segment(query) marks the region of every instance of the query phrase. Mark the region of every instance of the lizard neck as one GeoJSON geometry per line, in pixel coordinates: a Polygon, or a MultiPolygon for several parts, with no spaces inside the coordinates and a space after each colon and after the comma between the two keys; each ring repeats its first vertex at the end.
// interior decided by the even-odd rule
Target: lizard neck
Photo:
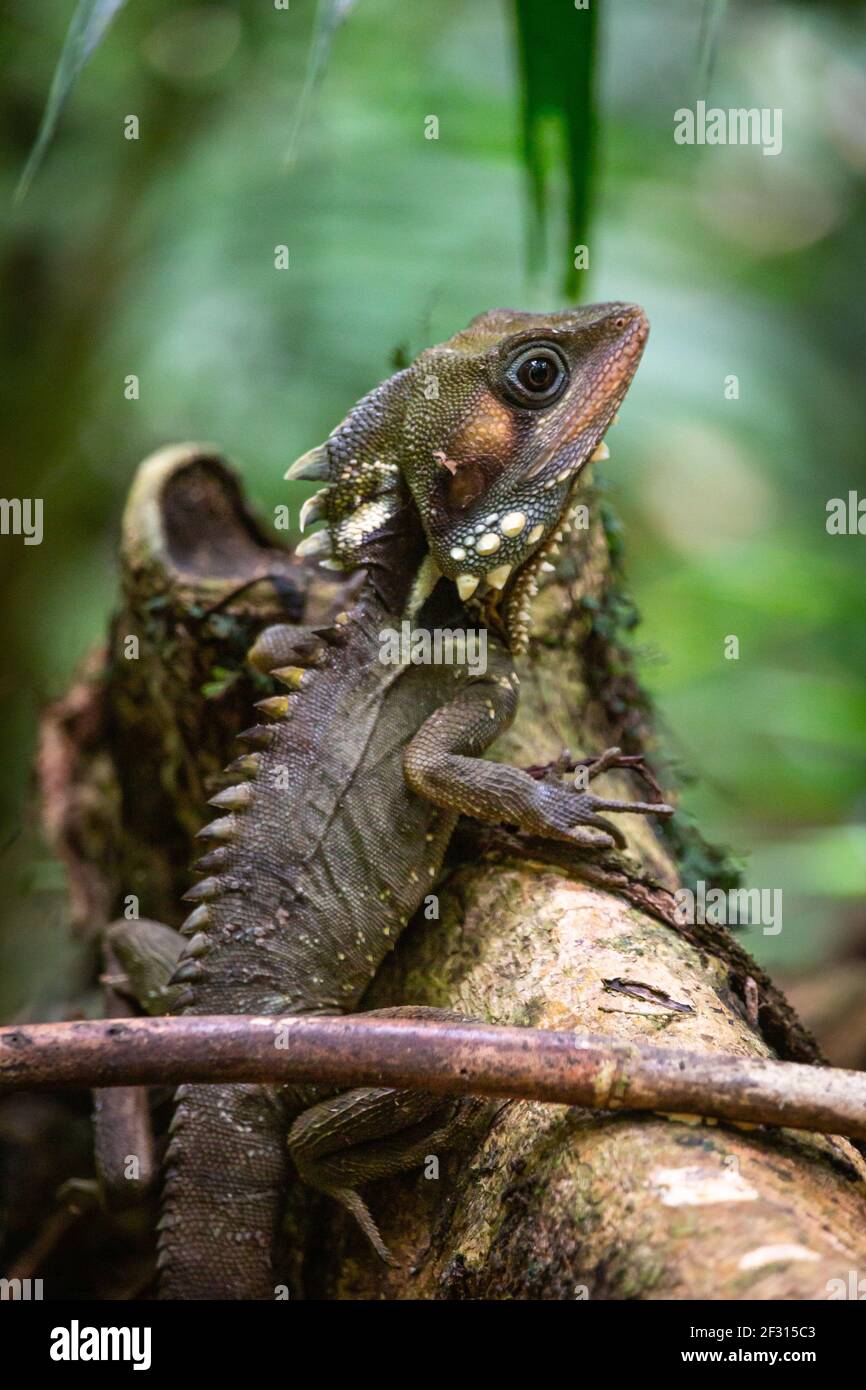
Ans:
{"type": "Polygon", "coordinates": [[[428,554],[428,547],[420,519],[405,484],[401,482],[398,491],[398,497],[386,528],[366,546],[361,563],[366,571],[365,590],[376,597],[388,614],[395,618],[405,615],[410,607],[414,588],[426,565],[428,554]]]}
{"type": "Polygon", "coordinates": [[[399,498],[386,531],[365,547],[365,581],[358,599],[359,606],[371,613],[375,610],[381,620],[396,624],[407,619],[414,627],[491,628],[507,646],[506,621],[499,605],[490,601],[465,603],[460,599],[453,581],[442,575],[430,554],[429,545],[416,507],[406,485],[400,481],[399,498]]]}

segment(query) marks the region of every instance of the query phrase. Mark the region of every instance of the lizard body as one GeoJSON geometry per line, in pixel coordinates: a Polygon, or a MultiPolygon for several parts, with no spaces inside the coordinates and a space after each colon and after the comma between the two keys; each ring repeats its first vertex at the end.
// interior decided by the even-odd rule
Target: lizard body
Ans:
{"type": "MultiPolygon", "coordinates": [[[[261,635],[250,658],[289,691],[259,703],[266,721],[243,734],[247,750],[231,767],[238,781],[212,798],[220,816],[203,830],[205,875],[186,896],[195,904],[183,928],[187,941],[169,985],[183,989],[173,1008],[194,1013],[334,1014],[355,1009],[389,949],[434,883],[459,814],[505,823],[590,853],[620,842],[619,833],[598,812],[623,809],[670,814],[663,804],[611,802],[479,757],[515,717],[518,685],[512,657],[526,644],[535,574],[565,528],[576,477],[598,448],[635,371],[649,329],[641,309],[614,303],[545,316],[493,310],[364,397],[323,445],[301,458],[287,476],[325,483],[303,514],[326,522],[296,553],[365,575],[354,606],[328,628],[272,627],[261,635]],[[488,653],[484,672],[464,658],[445,664],[405,665],[383,659],[383,636],[406,622],[421,636],[483,629],[488,653]]],[[[160,1247],[163,1297],[272,1298],[272,1256],[291,1156],[302,1175],[344,1202],[383,1251],[355,1182],[405,1167],[462,1120],[457,1105],[392,1091],[362,1090],[337,1098],[264,1086],[191,1085],[178,1090],[167,1160],[160,1247]]]]}

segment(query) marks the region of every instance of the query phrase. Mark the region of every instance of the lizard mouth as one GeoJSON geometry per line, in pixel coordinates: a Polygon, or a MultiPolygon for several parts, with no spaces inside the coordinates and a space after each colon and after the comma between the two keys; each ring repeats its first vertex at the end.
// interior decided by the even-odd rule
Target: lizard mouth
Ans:
{"type": "Polygon", "coordinates": [[[545,559],[551,543],[562,538],[561,532],[569,517],[579,476],[588,464],[608,458],[610,452],[604,438],[608,427],[617,420],[614,410],[601,428],[596,424],[587,442],[585,425],[572,423],[568,430],[533,466],[522,482],[532,479],[534,497],[515,497],[511,504],[488,516],[475,526],[475,535],[466,542],[451,547],[448,557],[459,571],[463,561],[472,562],[472,568],[456,574],[454,580],[462,601],[487,600],[495,605],[499,596],[519,582],[521,572],[537,558],[545,559]],[[486,560],[490,567],[480,575],[477,571],[486,560]]]}
{"type": "Polygon", "coordinates": [[[587,462],[609,458],[608,447],[600,440],[593,453],[576,468],[555,524],[539,547],[504,585],[497,586],[489,581],[489,574],[479,587],[477,605],[485,624],[501,632],[513,652],[519,654],[528,648],[532,625],[531,605],[538,591],[541,575],[554,570],[554,561],[573,528],[578,510],[575,497],[578,490],[578,478],[587,462]]]}
{"type": "MultiPolygon", "coordinates": [[[[537,548],[525,561],[505,565],[487,574],[473,585],[473,598],[486,624],[500,630],[507,640],[512,651],[519,653],[527,648],[531,629],[531,604],[537,592],[541,573],[553,569],[552,563],[574,526],[577,509],[576,497],[582,473],[590,463],[602,461],[610,457],[610,450],[606,442],[607,429],[618,421],[618,410],[614,408],[601,431],[596,427],[595,438],[563,467],[557,462],[568,449],[579,441],[584,431],[580,423],[571,427],[534,472],[540,478],[545,470],[546,476],[541,483],[542,493],[559,493],[554,519],[541,529],[535,540],[537,548]]],[[[615,406],[620,404],[628,383],[625,384],[615,406]]],[[[461,591],[461,576],[455,583],[461,591]]],[[[461,596],[466,601],[464,584],[461,596]]]]}

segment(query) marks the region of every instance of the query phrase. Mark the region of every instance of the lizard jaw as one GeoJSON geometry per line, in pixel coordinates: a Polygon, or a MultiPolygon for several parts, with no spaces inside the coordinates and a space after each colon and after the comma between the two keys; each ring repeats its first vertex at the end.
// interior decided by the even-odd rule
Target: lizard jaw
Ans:
{"type": "Polygon", "coordinates": [[[588,444],[563,467],[557,468],[555,458],[587,432],[586,416],[561,436],[536,467],[536,474],[547,475],[539,490],[545,495],[558,485],[562,490],[560,505],[552,521],[537,521],[530,527],[532,511],[505,508],[500,517],[490,516],[485,520],[492,525],[474,540],[474,545],[461,543],[450,551],[450,559],[456,563],[465,558],[477,561],[481,555],[490,554],[491,568],[484,574],[474,573],[468,569],[453,576],[461,601],[481,603],[493,622],[504,628],[510,643],[513,635],[525,648],[531,624],[528,606],[537,589],[537,577],[542,565],[555,553],[571,525],[570,516],[579,479],[588,464],[609,459],[610,453],[605,436],[611,425],[617,422],[619,409],[637,362],[618,379],[616,391],[607,399],[607,419],[594,431],[588,444]],[[502,542],[493,529],[496,524],[511,554],[507,560],[496,563],[502,542]],[[527,555],[515,554],[508,541],[522,534],[527,555]],[[504,601],[500,606],[500,594],[506,590],[504,601]],[[509,524],[513,518],[514,530],[509,524]]]}
{"type": "MultiPolygon", "coordinates": [[[[561,544],[568,536],[572,529],[578,480],[587,463],[604,461],[610,457],[610,450],[602,435],[590,454],[571,470],[571,482],[556,524],[535,552],[521,566],[503,565],[496,571],[489,572],[482,581],[471,575],[458,576],[456,582],[461,598],[466,602],[460,581],[473,581],[465,587],[471,597],[480,582],[483,586],[476,602],[487,623],[502,630],[512,652],[518,656],[527,649],[532,627],[531,606],[537,592],[541,571],[558,555],[561,544]]],[[[607,428],[618,422],[618,414],[614,413],[607,428]]]]}

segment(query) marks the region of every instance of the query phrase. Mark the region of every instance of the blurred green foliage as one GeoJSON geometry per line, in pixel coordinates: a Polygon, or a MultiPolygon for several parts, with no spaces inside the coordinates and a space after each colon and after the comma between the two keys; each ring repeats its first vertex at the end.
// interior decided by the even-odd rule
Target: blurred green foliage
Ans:
{"type": "Polygon", "coordinates": [[[573,267],[574,223],[586,224],[593,189],[589,271],[578,272],[575,299],[636,299],[649,311],[653,335],[604,467],[608,498],[622,518],[628,574],[641,611],[642,675],[658,700],[671,757],[698,778],[683,793],[706,835],[750,852],[746,883],[784,890],[784,930],[776,938],[749,931],[749,946],[769,961],[820,961],[843,932],[866,931],[860,899],[864,875],[864,537],[827,535],[826,501],[866,487],[862,466],[862,283],[866,86],[856,8],[783,3],[704,5],[691,0],[606,0],[598,9],[594,63],[566,83],[579,15],[570,4],[502,6],[494,0],[361,0],[345,6],[316,83],[310,81],[313,3],[128,1],[84,69],[26,199],[11,200],[36,134],[73,6],[68,0],[9,0],[2,23],[7,60],[0,176],[7,214],[3,247],[5,495],[45,498],[45,542],[0,538],[4,591],[3,760],[6,905],[20,931],[0,938],[0,975],[19,1002],[20,932],[26,928],[36,989],[50,978],[62,940],[50,868],[33,868],[26,822],[33,737],[40,704],[62,691],[76,662],[103,633],[116,590],[115,550],[121,507],[137,462],[157,444],[185,438],[213,439],[235,461],[263,511],[286,499],[284,467],[323,436],[402,353],[413,354],[494,304],[556,308],[573,267]],[[717,105],[783,108],[784,149],[775,159],[752,147],[688,147],[673,143],[673,111],[702,97],[717,105]],[[537,195],[544,188],[546,258],[527,266],[525,153],[537,195]],[[290,270],[274,270],[274,246],[289,246],[290,270]],[[140,400],[124,399],[124,377],[140,377],[140,400]],[[311,94],[294,141],[294,121],[305,83],[311,94]],[[138,116],[140,139],[124,139],[124,118],[138,116]],[[727,636],[739,637],[739,660],[724,659],[727,636]],[[439,118],[438,140],[424,138],[429,115],[439,118]],[[724,394],[731,373],[739,379],[739,399],[724,394]]]}
{"type": "Polygon", "coordinates": [[[16,191],[16,199],[25,196],[53,138],[65,105],[85,64],[103,37],[112,19],[126,0],[77,0],[73,14],[53,76],[39,129],[16,191]]]}
{"type": "Polygon", "coordinates": [[[595,84],[597,61],[598,6],[581,9],[570,0],[552,0],[543,6],[532,0],[515,0],[516,35],[521,95],[523,151],[528,177],[531,213],[530,234],[530,263],[535,270],[544,260],[550,198],[548,189],[558,169],[563,172],[567,191],[565,202],[567,242],[573,246],[572,257],[565,256],[561,279],[565,293],[572,298],[579,293],[582,273],[576,251],[586,244],[597,139],[595,84]]]}

